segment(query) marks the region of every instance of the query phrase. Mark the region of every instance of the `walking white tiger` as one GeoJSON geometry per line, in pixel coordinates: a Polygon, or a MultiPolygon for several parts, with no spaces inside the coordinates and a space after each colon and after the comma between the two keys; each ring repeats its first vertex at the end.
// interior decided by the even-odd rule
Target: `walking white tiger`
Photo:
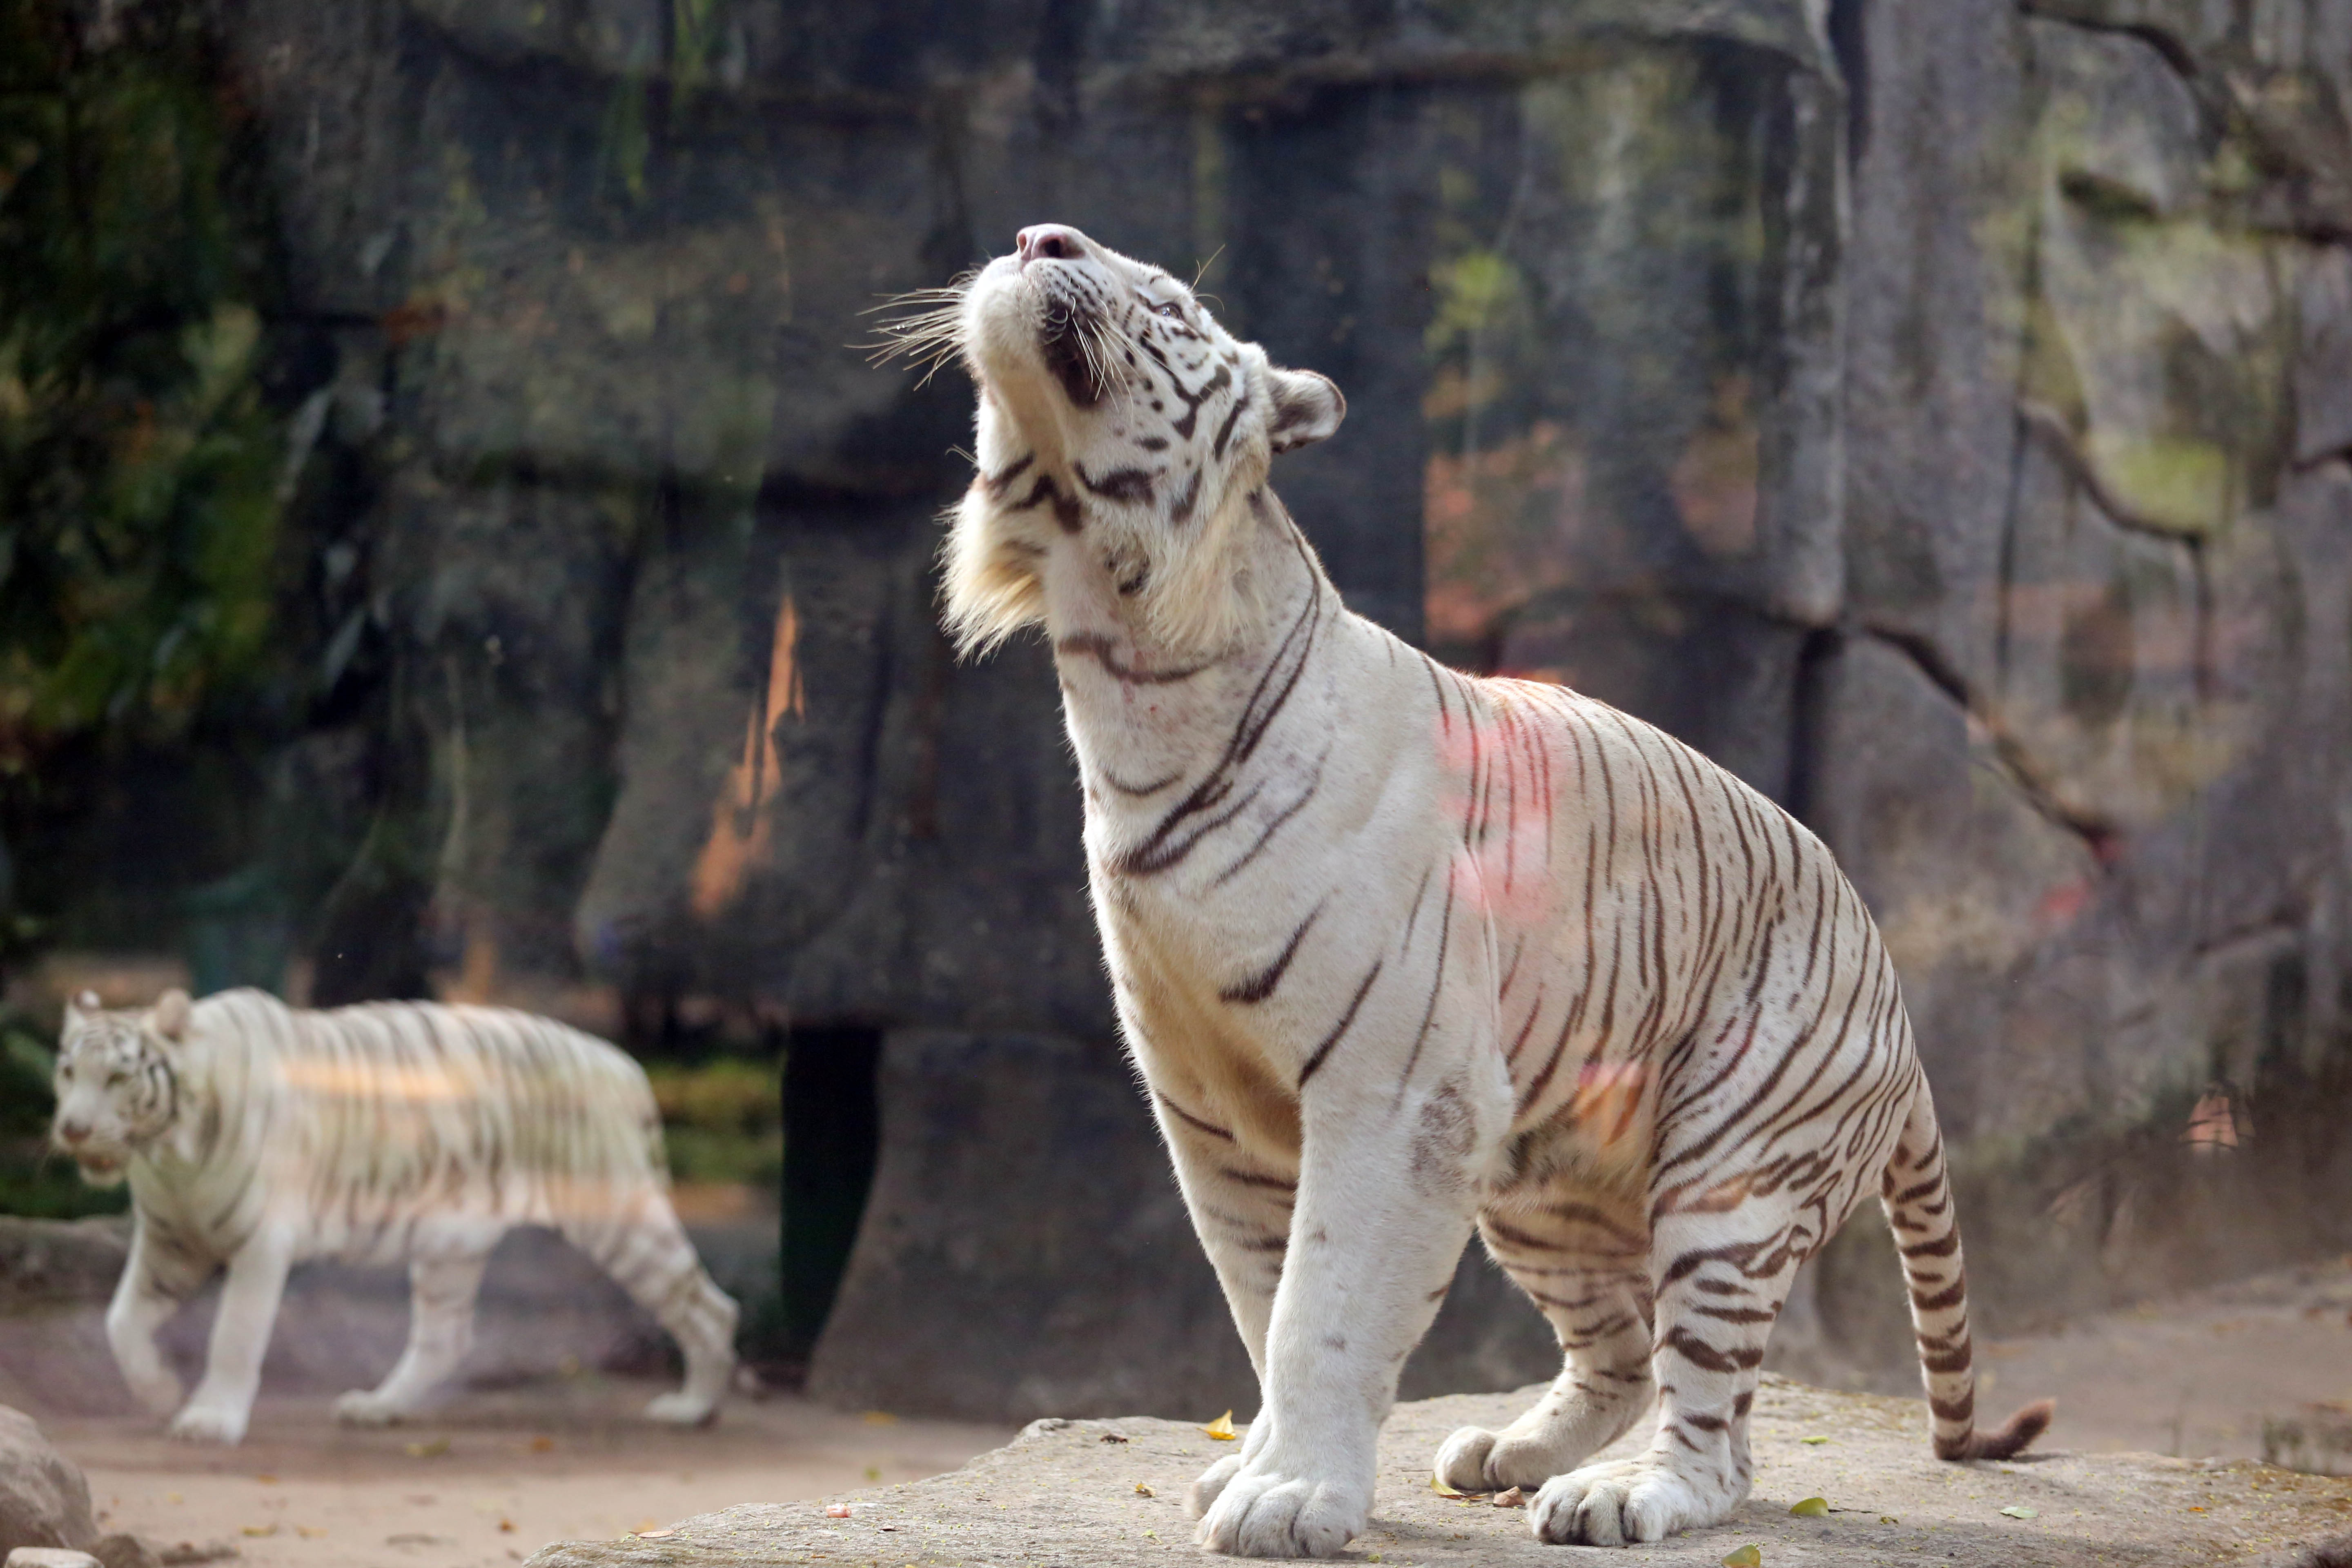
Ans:
{"type": "Polygon", "coordinates": [[[1301,533],[1265,484],[1271,454],[1331,435],[1345,413],[1338,389],[1227,336],[1181,282],[1060,226],[1044,226],[900,328],[906,347],[961,357],[978,384],[978,470],[946,544],[946,615],[967,650],[1042,621],[1051,637],[1083,784],[1090,879],[1120,1016],[1196,1224],[1262,1382],[1263,1407],[1240,1451],[1209,1468],[1192,1494],[1203,1543],[1246,1555],[1332,1554],[1368,1518],[1376,1438],[1404,1358],[1431,1322],[1472,1226],[1551,1321],[1566,1362],[1549,1394],[1503,1433],[1458,1432],[1437,1455],[1437,1475],[1460,1489],[1538,1488],[1528,1519],[1540,1540],[1617,1545],[1724,1520],[1749,1487],[1748,1410],[1767,1336],[1796,1269],[1874,1189],[1900,1238],[1940,1457],[2006,1457],[2042,1429],[2046,1405],[1978,1434],[1959,1247],[1935,1117],[1887,955],[1862,903],[1811,834],[1723,770],[1649,726],[1565,689],[1456,674],[1344,609],[1301,533]],[[1655,1438],[1630,1462],[1585,1465],[1656,1398],[1655,1438]]]}
{"type": "Polygon", "coordinates": [[[94,1183],[130,1182],[134,1226],[129,1261],[106,1318],[110,1346],[130,1388],[183,1439],[240,1442],[289,1268],[312,1257],[410,1266],[412,1329],[404,1353],[379,1387],[341,1395],[336,1416],[360,1425],[398,1421],[457,1367],[471,1343],[476,1297],[490,1253],[508,1228],[530,1224],[552,1226],[604,1268],[679,1342],[686,1362],[685,1385],[646,1407],[653,1419],[692,1426],[711,1419],[731,1375],[738,1309],[704,1271],[668,1201],[660,1121],[643,1070],[613,1046],[546,1018],[499,1008],[390,1002],[324,1011],[295,1010],[260,991],[233,990],[194,1003],[174,989],[147,1010],[103,1011],[87,992],[67,1009],[57,1076],[53,1137],[94,1183]],[[227,1276],[203,1379],[187,1404],[153,1337],[177,1307],[223,1265],[227,1276]]]}

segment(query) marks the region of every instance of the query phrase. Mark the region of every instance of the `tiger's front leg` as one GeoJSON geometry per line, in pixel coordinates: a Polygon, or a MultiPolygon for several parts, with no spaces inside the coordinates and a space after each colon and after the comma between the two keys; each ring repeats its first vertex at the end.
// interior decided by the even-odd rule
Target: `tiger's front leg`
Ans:
{"type": "Polygon", "coordinates": [[[194,1395],[169,1426],[170,1436],[179,1439],[235,1445],[243,1439],[259,1381],[262,1362],[293,1258],[291,1238],[268,1226],[257,1231],[232,1257],[210,1342],[205,1373],[194,1395]]]}
{"type": "MultiPolygon", "coordinates": [[[[1197,1234],[1217,1276],[1262,1392],[1265,1385],[1267,1341],[1297,1195],[1296,1159],[1282,1163],[1249,1147],[1210,1105],[1199,1083],[1161,1068],[1152,1075],[1153,1108],[1197,1234]]],[[[1237,1450],[1218,1459],[1188,1489],[1187,1506],[1194,1519],[1206,1512],[1235,1474],[1273,1433],[1262,1411],[1237,1450]]],[[[1130,1025],[1130,1038],[1141,1038],[1141,1031],[1130,1025]]]]}
{"type": "Polygon", "coordinates": [[[1213,1550],[1251,1556],[1331,1556],[1367,1522],[1372,1500],[1378,1432],[1392,1404],[1401,1366],[1434,1316],[1470,1232],[1479,1173],[1492,1146],[1493,1108],[1475,1103],[1466,1073],[1434,1082],[1396,1084],[1386,1073],[1365,1084],[1336,1072],[1301,1095],[1305,1155],[1284,1268],[1273,1305],[1265,1361],[1263,1409],[1240,1464],[1207,1509],[1196,1538],[1213,1550]]]}
{"type": "Polygon", "coordinates": [[[178,1376],[166,1365],[156,1342],[156,1333],[205,1279],[205,1272],[169,1240],[157,1237],[145,1215],[134,1213],[132,1239],[127,1263],[105,1317],[106,1334],[117,1365],[135,1398],[156,1416],[167,1417],[179,1408],[185,1391],[178,1376]]]}

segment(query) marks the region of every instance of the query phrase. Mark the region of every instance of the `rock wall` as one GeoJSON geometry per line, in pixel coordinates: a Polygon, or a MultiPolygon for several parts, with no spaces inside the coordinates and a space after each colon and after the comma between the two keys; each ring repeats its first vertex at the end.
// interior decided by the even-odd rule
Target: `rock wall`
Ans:
{"type": "MultiPolygon", "coordinates": [[[[1020,223],[1064,218],[1129,251],[1196,267],[1235,328],[1346,388],[1348,429],[1292,465],[1282,488],[1354,605],[1466,664],[1559,677],[1669,726],[1798,812],[1834,847],[1890,934],[1981,1237],[2026,1264],[1981,1270],[1990,1322],[2327,1240],[2326,1143],[2286,1136],[2345,1070],[2352,689],[2352,1],[1584,0],[1457,7],[1036,0],[805,10],[750,0],[222,0],[227,66],[266,134],[296,311],[325,401],[320,452],[373,475],[342,571],[422,755],[384,800],[320,972],[355,994],[406,969],[346,953],[424,915],[428,952],[475,995],[589,976],[620,987],[635,1017],[702,1011],[896,1030],[883,1175],[819,1377],[934,1336],[1022,1340],[1100,1279],[1102,1259],[1073,1241],[1033,1118],[1006,1111],[928,1179],[898,1166],[956,1125],[914,1058],[944,1050],[973,1082],[1086,1100],[1118,1076],[1050,671],[1034,647],[959,666],[934,629],[929,569],[968,410],[962,384],[865,363],[866,309],[1000,251],[1020,223]],[[2304,1218],[2284,1225],[2263,1183],[2228,1176],[2205,1247],[2148,1224],[2159,1194],[2214,1187],[2172,1142],[2190,1098],[2215,1079],[2304,1218]],[[936,1268],[945,1197],[974,1205],[1003,1247],[936,1268]]],[[[1123,1288],[1214,1316],[1174,1221],[1144,1120],[1104,1111],[1095,1167],[1139,1207],[1087,1221],[1135,1243],[1123,1288]]],[[[1116,1334],[1056,1339],[1053,1395],[1063,1410],[1212,1404],[1233,1350],[1207,1327],[1157,1380],[1104,1360],[1116,1334]]],[[[1878,1298],[1825,1265],[1819,1310],[1858,1341],[1878,1298]]],[[[1030,1408],[1008,1369],[955,1404],[1030,1408]]],[[[1504,1300],[1462,1342],[1526,1331],[1504,1300]]]]}

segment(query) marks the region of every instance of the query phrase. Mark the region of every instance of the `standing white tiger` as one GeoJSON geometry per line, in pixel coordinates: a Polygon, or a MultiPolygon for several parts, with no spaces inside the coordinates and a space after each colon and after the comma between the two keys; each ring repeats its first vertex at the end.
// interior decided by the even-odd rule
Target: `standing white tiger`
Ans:
{"type": "Polygon", "coordinates": [[[1936,1121],[1887,955],[1863,905],[1813,836],[1727,773],[1652,727],[1563,689],[1458,675],[1347,611],[1265,480],[1272,454],[1331,435],[1345,412],[1337,388],[1227,336],[1180,282],[1060,226],[1044,226],[901,330],[908,347],[961,354],[978,384],[978,468],[946,548],[947,617],[967,649],[1042,621],[1051,637],[1083,783],[1091,883],[1119,1010],[1193,1217],[1260,1378],[1264,1405],[1240,1451],[1209,1468],[1192,1494],[1203,1543],[1246,1555],[1332,1554],[1364,1524],[1372,1498],[1375,1439],[1405,1357],[1431,1322],[1473,1224],[1559,1334],[1565,1370],[1538,1406],[1502,1433],[1458,1432],[1437,1456],[1438,1476],[1464,1490],[1538,1486],[1528,1517],[1540,1540],[1618,1545],[1724,1520],[1749,1487],[1748,1410],[1766,1340],[1797,1266],[1873,1191],[1889,1208],[1908,1276],[1939,1456],[2007,1456],[2042,1429],[2046,1405],[1977,1434],[1959,1246],[1936,1121]],[[1586,1465],[1656,1398],[1655,1439],[1631,1462],[1586,1465]]]}
{"type": "Polygon", "coordinates": [[[175,989],[148,1010],[102,1011],[89,993],[66,1010],[52,1136],[95,1184],[130,1183],[134,1210],[131,1257],[106,1318],[110,1345],[131,1389],[184,1439],[240,1442],[289,1268],[310,1258],[409,1265],[412,1293],[409,1344],[380,1386],[342,1395],[336,1416],[365,1425],[399,1420],[457,1368],[471,1343],[476,1297],[490,1252],[509,1227],[551,1226],[597,1261],[679,1342],[687,1364],[685,1385],[647,1406],[653,1419],[692,1426],[710,1419],[731,1375],[738,1309],[704,1271],[668,1201],[659,1118],[643,1070],[616,1047],[553,1021],[504,1009],[391,1002],[325,1011],[295,1010],[260,991],[229,991],[195,1003],[175,989]],[[223,1265],[227,1276],[202,1383],[183,1408],[179,1379],[163,1364],[153,1336],[182,1302],[223,1265]]]}

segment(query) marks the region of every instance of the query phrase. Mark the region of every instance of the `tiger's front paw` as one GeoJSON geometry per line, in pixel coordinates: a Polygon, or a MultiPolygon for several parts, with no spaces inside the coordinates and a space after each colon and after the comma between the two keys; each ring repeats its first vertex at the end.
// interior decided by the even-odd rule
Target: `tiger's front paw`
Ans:
{"type": "Polygon", "coordinates": [[[371,1390],[354,1390],[339,1396],[332,1407],[332,1417],[339,1423],[356,1426],[381,1427],[396,1424],[409,1412],[402,1403],[371,1390]]]}
{"type": "Polygon", "coordinates": [[[1657,1541],[1680,1531],[1718,1523],[1728,1517],[1739,1498],[1711,1496],[1713,1489],[1696,1483],[1653,1456],[1587,1467],[1546,1481],[1528,1508],[1530,1527],[1537,1539],[1548,1543],[1616,1546],[1657,1541]]]}
{"type": "MultiPolygon", "coordinates": [[[[1220,1478],[1220,1489],[1196,1531],[1196,1542],[1212,1551],[1253,1557],[1326,1557],[1337,1555],[1367,1521],[1370,1500],[1370,1485],[1336,1480],[1328,1477],[1286,1474],[1277,1463],[1258,1462],[1239,1468],[1228,1478],[1220,1478]]],[[[1225,1462],[1222,1460],[1195,1487],[1207,1484],[1225,1462]]]]}
{"type": "Polygon", "coordinates": [[[1198,1521],[1209,1512],[1244,1462],[1242,1454],[1234,1453],[1222,1458],[1206,1469],[1188,1489],[1186,1502],[1189,1516],[1198,1521]]]}
{"type": "Polygon", "coordinates": [[[232,1446],[240,1443],[247,1430],[248,1411],[245,1408],[197,1401],[184,1408],[171,1422],[167,1433],[176,1440],[232,1446]]]}
{"type": "Polygon", "coordinates": [[[698,1427],[714,1424],[718,1415],[718,1402],[682,1391],[677,1391],[657,1396],[645,1407],[644,1413],[648,1419],[663,1424],[684,1427],[698,1427]]]}

